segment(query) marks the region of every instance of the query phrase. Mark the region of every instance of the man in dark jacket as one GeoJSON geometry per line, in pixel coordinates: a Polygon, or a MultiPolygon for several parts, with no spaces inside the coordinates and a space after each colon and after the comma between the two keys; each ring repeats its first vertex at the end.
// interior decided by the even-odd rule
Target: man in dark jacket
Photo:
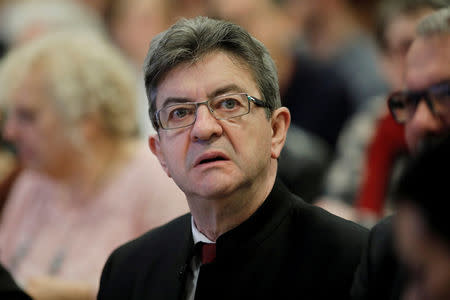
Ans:
{"type": "MultiPolygon", "coordinates": [[[[389,108],[394,118],[398,123],[405,124],[405,135],[408,147],[413,154],[419,153],[430,144],[434,144],[450,134],[450,107],[449,103],[450,91],[450,8],[445,8],[437,11],[426,17],[420,22],[416,30],[417,36],[407,54],[407,60],[405,81],[407,89],[393,94],[388,99],[389,108]]],[[[367,246],[357,271],[352,289],[352,299],[356,300],[369,299],[402,299],[409,285],[409,278],[411,274],[405,267],[395,250],[395,240],[392,228],[396,215],[381,221],[371,230],[367,246]]]]}
{"type": "Polygon", "coordinates": [[[281,106],[276,68],[266,48],[243,29],[231,23],[202,17],[181,20],[153,40],[145,64],[145,83],[150,105],[149,113],[158,135],[149,138],[149,146],[167,173],[185,193],[191,212],[117,249],[111,256],[105,266],[100,283],[99,299],[278,299],[283,298],[326,299],[344,299],[349,297],[349,289],[367,231],[360,226],[335,216],[319,208],[306,203],[291,193],[277,177],[277,160],[283,147],[290,122],[290,110],[281,106]]]}

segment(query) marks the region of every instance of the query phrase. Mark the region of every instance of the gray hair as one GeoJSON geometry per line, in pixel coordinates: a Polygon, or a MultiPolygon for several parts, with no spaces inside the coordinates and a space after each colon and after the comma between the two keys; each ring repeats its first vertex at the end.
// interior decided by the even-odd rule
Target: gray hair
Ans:
{"type": "Polygon", "coordinates": [[[149,113],[153,126],[157,130],[159,126],[155,117],[157,89],[159,82],[170,70],[183,63],[194,63],[206,55],[214,51],[223,51],[242,62],[251,72],[264,101],[269,104],[266,110],[268,119],[273,111],[281,106],[277,72],[275,65],[266,47],[241,27],[230,22],[203,17],[197,17],[192,19],[181,19],[167,30],[159,34],[152,41],[144,65],[145,86],[149,103],[149,113]]]}
{"type": "Polygon", "coordinates": [[[419,36],[426,37],[434,35],[446,34],[450,34],[450,8],[445,8],[437,11],[426,17],[419,22],[417,29],[417,33],[419,36]]]}
{"type": "Polygon", "coordinates": [[[49,100],[65,121],[68,128],[73,129],[76,123],[92,114],[97,114],[101,125],[111,136],[116,137],[133,136],[136,132],[136,124],[135,105],[136,81],[131,68],[117,49],[99,35],[83,31],[63,31],[56,33],[50,33],[43,36],[10,51],[0,64],[0,103],[7,105],[13,95],[28,76],[41,76],[47,86],[49,100]]]}

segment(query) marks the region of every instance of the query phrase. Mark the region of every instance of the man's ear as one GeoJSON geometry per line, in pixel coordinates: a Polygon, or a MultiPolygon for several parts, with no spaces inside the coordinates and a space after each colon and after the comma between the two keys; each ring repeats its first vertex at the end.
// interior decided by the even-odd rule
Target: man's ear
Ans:
{"type": "Polygon", "coordinates": [[[290,125],[291,118],[289,110],[285,107],[281,107],[272,113],[272,119],[271,123],[272,129],[271,157],[277,159],[280,155],[282,149],[285,143],[286,139],[287,132],[290,125]]]}
{"type": "Polygon", "coordinates": [[[148,144],[149,142],[149,147],[152,152],[158,159],[162,167],[168,176],[171,177],[170,172],[169,172],[165,158],[161,150],[160,142],[158,133],[154,135],[150,135],[149,137],[148,144]]]}

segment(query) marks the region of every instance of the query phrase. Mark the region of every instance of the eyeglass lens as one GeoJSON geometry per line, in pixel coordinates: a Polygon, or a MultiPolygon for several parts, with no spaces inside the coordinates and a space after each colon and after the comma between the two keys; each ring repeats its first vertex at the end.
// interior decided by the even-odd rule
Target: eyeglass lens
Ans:
{"type": "Polygon", "coordinates": [[[248,96],[245,94],[230,94],[221,96],[202,102],[190,102],[171,105],[163,108],[158,113],[160,122],[163,129],[172,129],[184,127],[191,125],[195,122],[198,107],[203,104],[207,105],[210,112],[217,119],[229,119],[244,115],[248,113],[250,108],[248,96]]]}
{"type": "Polygon", "coordinates": [[[421,100],[424,100],[431,112],[437,116],[445,116],[449,114],[450,110],[450,88],[449,83],[441,83],[443,84],[438,84],[431,87],[426,91],[414,92],[402,92],[394,93],[388,100],[388,105],[396,121],[400,123],[404,123],[413,117],[418,105],[421,100]]]}

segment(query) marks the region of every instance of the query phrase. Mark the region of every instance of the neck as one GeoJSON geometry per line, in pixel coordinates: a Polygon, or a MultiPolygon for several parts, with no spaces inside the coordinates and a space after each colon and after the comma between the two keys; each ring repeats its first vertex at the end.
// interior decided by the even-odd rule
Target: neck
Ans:
{"type": "Polygon", "coordinates": [[[268,196],[274,184],[276,175],[276,163],[271,165],[271,169],[265,177],[260,180],[255,180],[251,183],[235,190],[232,195],[222,198],[208,199],[188,197],[189,206],[194,219],[195,224],[198,230],[211,240],[215,241],[219,236],[243,223],[246,220],[258,209],[268,196]]]}
{"type": "Polygon", "coordinates": [[[77,155],[80,159],[71,161],[70,167],[66,168],[66,174],[57,178],[63,185],[67,187],[71,201],[79,202],[84,200],[88,201],[89,196],[98,191],[120,168],[128,158],[130,153],[130,143],[122,141],[118,139],[105,139],[99,138],[90,145],[86,145],[81,152],[77,155]]]}

